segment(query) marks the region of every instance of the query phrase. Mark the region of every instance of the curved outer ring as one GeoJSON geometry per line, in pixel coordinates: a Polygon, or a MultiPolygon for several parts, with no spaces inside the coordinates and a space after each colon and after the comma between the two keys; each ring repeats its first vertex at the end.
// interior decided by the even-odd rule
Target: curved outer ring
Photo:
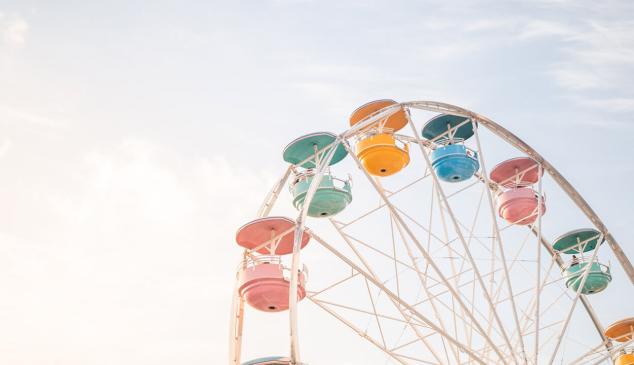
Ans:
{"type": "MultiPolygon", "coordinates": [[[[634,268],[616,240],[608,231],[605,225],[587,202],[559,171],[534,149],[518,137],[492,120],[476,113],[459,107],[444,103],[429,101],[414,101],[400,104],[404,107],[409,107],[433,111],[454,113],[471,118],[487,128],[542,165],[542,167],[558,184],[591,221],[603,235],[632,283],[634,284],[634,268]]],[[[606,341],[603,327],[591,305],[585,296],[581,296],[580,298],[600,337],[606,341]]],[[[555,259],[560,266],[564,264],[563,260],[556,253],[552,248],[551,244],[542,238],[542,244],[555,259]]]]}
{"type": "MultiPolygon", "coordinates": [[[[469,110],[445,103],[430,101],[412,101],[392,105],[360,121],[338,136],[338,140],[347,139],[361,132],[363,128],[406,107],[420,109],[434,112],[454,114],[470,118],[474,121],[483,125],[521,151],[525,153],[540,164],[593,223],[598,230],[602,233],[630,280],[634,285],[634,268],[616,240],[608,231],[606,227],[591,207],[573,186],[563,177],[559,171],[535,150],[517,136],[490,119],[469,110]]],[[[273,189],[260,208],[261,216],[267,216],[290,172],[290,167],[284,176],[273,189]]],[[[600,336],[605,342],[608,349],[610,345],[605,336],[603,327],[586,297],[582,295],[580,299],[600,336]]],[[[559,255],[554,251],[550,242],[541,237],[541,244],[562,268],[565,264],[559,255]]],[[[238,323],[233,322],[231,327],[237,326],[241,329],[242,319],[240,315],[238,323]]],[[[297,322],[296,314],[291,310],[291,322],[297,322]]],[[[233,360],[239,360],[240,348],[238,343],[237,352],[238,358],[233,360]]],[[[241,336],[232,340],[241,342],[241,336]]],[[[291,339],[292,344],[296,344],[297,339],[291,339]]],[[[530,229],[537,235],[535,228],[530,229]]],[[[306,205],[310,205],[311,196],[306,205]]],[[[296,259],[295,252],[292,259],[296,259]]],[[[236,347],[231,346],[234,352],[236,347]]]]}
{"type": "MultiPolygon", "coordinates": [[[[404,108],[412,108],[441,113],[452,114],[467,117],[482,125],[539,163],[583,212],[603,235],[632,283],[634,284],[634,268],[616,240],[608,231],[605,225],[591,207],[579,193],[563,176],[557,169],[535,150],[517,136],[490,119],[474,112],[450,104],[431,101],[411,101],[392,105],[359,122],[340,135],[344,138],[349,138],[360,132],[363,128],[404,108]]],[[[580,298],[600,337],[607,342],[604,333],[604,329],[587,298],[583,294],[580,298]]],[[[552,244],[541,236],[542,245],[556,261],[559,266],[562,267],[566,264],[552,248],[552,244]]],[[[610,347],[608,342],[605,347],[610,347]]],[[[537,234],[533,228],[533,234],[537,234]]]]}
{"type": "Polygon", "coordinates": [[[559,171],[534,149],[515,135],[490,119],[468,110],[444,103],[424,101],[415,101],[413,102],[401,103],[401,106],[436,111],[450,111],[473,119],[485,126],[494,133],[507,141],[542,165],[543,168],[559,185],[592,222],[595,226],[604,236],[630,280],[634,285],[634,268],[618,243],[598,216],[590,206],[574,187],[567,181],[559,171]]]}

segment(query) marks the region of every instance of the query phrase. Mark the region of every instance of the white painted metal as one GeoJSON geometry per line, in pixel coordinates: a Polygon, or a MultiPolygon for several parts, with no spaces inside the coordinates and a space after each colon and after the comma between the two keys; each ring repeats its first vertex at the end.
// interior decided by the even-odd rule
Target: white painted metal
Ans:
{"type": "MultiPolygon", "coordinates": [[[[348,145],[345,142],[344,145],[357,165],[368,179],[378,193],[393,217],[395,218],[396,222],[404,228],[410,238],[426,260],[428,264],[449,290],[453,296],[458,302],[467,312],[471,319],[477,327],[480,332],[492,347],[498,356],[502,359],[504,356],[488,335],[485,335],[482,327],[475,318],[472,313],[468,312],[468,308],[463,299],[448,281],[446,277],[434,262],[429,254],[420,243],[412,232],[407,226],[399,214],[380,187],[372,177],[363,168],[361,163],[348,145]]],[[[433,172],[431,176],[437,179],[433,172]]],[[[428,160],[428,166],[432,166],[431,165],[428,160]]]]}
{"type": "MultiPolygon", "coordinates": [[[[520,355],[523,363],[527,365],[527,356],[521,330],[516,306],[511,283],[511,279],[509,275],[509,270],[504,251],[504,244],[502,243],[500,231],[498,226],[495,205],[491,191],[487,188],[486,191],[492,219],[495,238],[498,244],[498,249],[500,253],[502,265],[505,275],[504,280],[507,285],[508,292],[512,306],[514,320],[519,339],[520,348],[521,350],[520,355]]],[[[488,176],[484,159],[484,152],[483,152],[476,123],[472,121],[472,124],[478,149],[478,157],[480,161],[480,166],[485,184],[489,187],[491,183],[488,176]]]]}
{"type": "Polygon", "coordinates": [[[459,107],[444,103],[428,101],[414,101],[412,102],[401,103],[402,106],[415,108],[442,113],[447,113],[464,116],[476,121],[518,149],[526,154],[541,165],[545,171],[549,174],[593,223],[598,230],[602,233],[626,273],[634,285],[634,267],[629,260],[618,243],[611,234],[603,222],[591,207],[579,193],[563,176],[556,168],[535,150],[515,135],[492,120],[474,112],[459,107]]]}
{"type": "MultiPolygon", "coordinates": [[[[397,320],[412,328],[419,338],[409,343],[421,342],[428,348],[439,364],[452,363],[447,353],[443,359],[418,330],[422,324],[434,330],[452,349],[453,359],[462,364],[457,349],[469,356],[468,363],[527,363],[528,357],[523,340],[531,332],[527,332],[529,318],[533,317],[534,347],[531,356],[534,363],[538,362],[540,349],[552,340],[540,338],[540,332],[560,321],[540,327],[540,296],[543,289],[556,281],[547,282],[550,268],[542,280],[541,249],[537,249],[535,296],[523,314],[524,327],[521,323],[514,298],[526,290],[514,294],[500,233],[501,229],[494,223],[491,240],[498,245],[491,247],[492,262],[490,273],[481,273],[469,248],[472,237],[478,244],[483,244],[469,229],[456,218],[449,203],[449,198],[469,188],[472,184],[450,195],[444,192],[431,166],[428,151],[436,147],[433,142],[422,140],[413,122],[408,120],[414,136],[395,135],[398,140],[418,144],[427,165],[425,176],[394,192],[388,192],[365,171],[347,142],[369,126],[384,122],[389,116],[405,107],[464,116],[475,125],[483,126],[536,161],[595,225],[603,235],[630,279],[634,282],[634,269],[614,238],[588,204],[558,171],[531,147],[510,132],[491,120],[478,114],[449,104],[426,101],[417,101],[393,105],[374,114],[339,135],[335,141],[312,157],[318,167],[297,220],[295,232],[289,295],[290,355],[292,364],[300,365],[298,331],[297,291],[301,236],[305,226],[308,208],[338,143],[342,143],[381,198],[378,207],[352,221],[340,224],[332,220],[334,226],[364,264],[365,268],[360,267],[313,232],[312,237],[352,269],[351,275],[316,293],[309,293],[308,299],[358,333],[362,333],[361,329],[333,310],[314,296],[355,277],[362,276],[366,283],[373,311],[361,311],[375,318],[380,333],[379,340],[364,333],[365,338],[401,364],[409,364],[409,360],[431,363],[426,360],[398,353],[407,344],[389,348],[379,318],[395,319],[378,311],[369,287],[370,283],[385,293],[400,311],[403,318],[397,320]],[[453,277],[447,277],[437,268],[431,256],[404,221],[403,216],[419,224],[391,202],[390,197],[431,174],[438,198],[440,210],[448,214],[464,250],[464,256],[450,248],[448,235],[443,239],[426,230],[429,237],[445,243],[446,249],[471,265],[471,269],[453,268],[453,277]],[[409,238],[426,262],[425,270],[421,269],[412,253],[408,252],[411,263],[407,264],[397,259],[393,242],[393,254],[380,253],[392,259],[397,283],[396,294],[383,284],[341,229],[383,207],[387,207],[392,218],[389,223],[396,227],[404,244],[409,238]],[[437,295],[430,292],[431,287],[441,285],[459,305],[462,316],[454,313],[453,322],[463,321],[464,333],[470,333],[467,344],[449,333],[436,306],[437,295]],[[403,300],[400,293],[398,264],[416,272],[427,298],[423,301],[413,305],[403,300]],[[496,304],[506,300],[510,302],[520,352],[517,353],[495,308],[496,304]],[[475,283],[478,283],[490,308],[490,318],[485,329],[479,321],[487,317],[474,306],[475,283]],[[508,298],[500,299],[501,283],[493,297],[493,277],[502,269],[508,298]],[[426,301],[430,301],[439,324],[417,311],[416,306],[426,301]],[[486,346],[480,350],[474,350],[471,343],[474,332],[484,339],[486,346]],[[470,302],[460,291],[465,284],[474,285],[470,302]],[[493,331],[504,339],[505,345],[496,344],[492,339],[493,331]],[[470,271],[474,278],[471,282],[458,281],[470,271]],[[500,255],[500,268],[495,267],[496,250],[500,255]],[[432,279],[425,274],[430,267],[437,277],[432,279]],[[496,361],[489,359],[487,353],[491,349],[497,357],[496,361]],[[463,228],[468,231],[469,243],[463,233],[463,228]],[[490,277],[489,288],[484,281],[484,277],[490,277]],[[436,282],[430,285],[429,278],[436,282]]],[[[230,365],[239,365],[244,305],[244,301],[235,292],[231,328],[230,365]]],[[[572,305],[561,328],[550,363],[555,359],[577,300],[581,302],[603,340],[598,348],[605,346],[610,349],[610,343],[603,335],[603,328],[589,302],[579,291],[572,300],[572,305]]],[[[485,186],[493,221],[497,222],[492,194],[498,187],[488,179],[477,128],[474,128],[482,172],[477,176],[485,186]]],[[[560,268],[565,264],[542,235],[542,215],[541,207],[537,212],[537,223],[529,229],[560,268]]],[[[290,166],[268,195],[259,211],[258,216],[268,215],[291,172],[290,166]]],[[[548,310],[559,301],[559,297],[543,311],[548,310]]],[[[588,273],[587,268],[583,276],[582,288],[588,273]]],[[[537,191],[542,195],[541,179],[537,191]]],[[[516,264],[516,256],[511,262],[511,266],[516,264]]],[[[598,252],[598,245],[592,257],[598,252]]]]}
{"type": "Polygon", "coordinates": [[[457,346],[463,351],[471,356],[474,361],[481,364],[485,364],[485,362],[479,357],[473,351],[436,325],[433,321],[423,315],[408,303],[404,301],[388,288],[345,256],[333,247],[314,233],[312,233],[312,237],[324,247],[344,262],[362,275],[380,289],[387,295],[395,301],[397,302],[414,317],[416,317],[442,336],[457,346]]]}
{"type": "MultiPolygon", "coordinates": [[[[510,352],[514,360],[517,360],[508,336],[497,311],[495,311],[493,302],[487,289],[481,274],[472,256],[465,239],[460,226],[448,202],[445,194],[441,186],[438,178],[434,172],[432,172],[432,177],[438,193],[441,199],[441,203],[445,204],[445,208],[452,220],[456,232],[474,272],[475,273],[486,300],[493,311],[493,314],[510,352]]],[[[422,143],[419,143],[423,157],[428,167],[431,168],[431,162],[427,152],[424,148],[422,143]]],[[[465,306],[460,295],[453,292],[454,297],[467,312],[469,308],[465,306]]],[[[416,139],[421,140],[418,136],[418,131],[410,119],[409,124],[413,132],[416,139]]],[[[499,349],[492,341],[488,341],[496,353],[502,357],[499,349]]],[[[451,284],[446,286],[451,289],[451,284]]],[[[428,262],[433,262],[430,258],[428,262]]],[[[435,264],[431,266],[436,267],[435,264]]],[[[474,321],[476,320],[471,316],[474,321]]],[[[438,273],[443,274],[438,271],[438,273]]]]}
{"type": "MultiPolygon", "coordinates": [[[[577,290],[575,297],[567,314],[565,321],[557,338],[556,344],[549,361],[548,364],[551,365],[554,363],[560,345],[563,339],[575,309],[578,300],[580,296],[589,274],[592,268],[594,262],[597,257],[598,252],[601,245],[597,244],[593,252],[592,259],[587,263],[581,278],[581,281],[577,290]]],[[[602,237],[598,238],[598,242],[603,242],[602,237]]]]}
{"type": "MultiPolygon", "coordinates": [[[[325,172],[337,149],[336,146],[341,141],[339,137],[330,145],[332,146],[328,151],[326,157],[321,160],[316,170],[305,198],[304,203],[296,221],[292,259],[290,287],[289,290],[289,310],[290,344],[290,356],[292,365],[301,364],[299,347],[298,330],[298,313],[297,298],[300,266],[301,244],[305,226],[305,222],[310,204],[315,194],[325,172]]],[[[315,159],[320,160],[316,153],[315,159]]]]}
{"type": "MultiPolygon", "coordinates": [[[[541,285],[541,255],[542,249],[538,243],[536,247],[537,252],[536,267],[535,305],[534,319],[535,333],[535,339],[533,357],[535,365],[538,363],[539,349],[540,307],[541,285]]],[[[537,238],[538,242],[541,242],[542,238],[542,205],[538,203],[537,238]]],[[[540,197],[543,196],[543,181],[540,177],[538,184],[538,193],[540,197]]],[[[543,171],[541,165],[539,167],[538,176],[542,176],[543,171]]]]}

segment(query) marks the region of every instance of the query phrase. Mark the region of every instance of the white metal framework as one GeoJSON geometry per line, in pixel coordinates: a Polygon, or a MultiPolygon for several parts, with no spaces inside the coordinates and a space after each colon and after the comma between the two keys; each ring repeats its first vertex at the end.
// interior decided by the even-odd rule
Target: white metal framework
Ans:
{"type": "MultiPolygon", "coordinates": [[[[310,221],[312,241],[322,247],[338,268],[322,272],[312,270],[307,299],[377,347],[395,364],[600,364],[631,343],[614,345],[603,335],[604,329],[587,296],[581,293],[591,265],[582,272],[580,289],[575,292],[565,287],[561,273],[569,264],[552,247],[552,238],[559,227],[548,226],[549,216],[537,208],[535,224],[518,226],[506,222],[497,216],[496,197],[501,188],[487,177],[493,163],[516,155],[493,156],[495,152],[511,146],[515,151],[533,159],[545,174],[536,187],[539,196],[549,193],[569,197],[569,207],[600,232],[628,277],[634,284],[634,269],[614,238],[590,206],[563,176],[543,157],[519,138],[488,118],[456,106],[438,102],[414,101],[394,105],[374,114],[340,134],[332,145],[343,144],[358,169],[357,185],[364,184],[366,191],[355,196],[358,207],[334,218],[310,221]],[[475,138],[471,141],[479,159],[480,169],[474,178],[459,185],[441,182],[431,166],[430,155],[435,143],[420,138],[420,123],[413,114],[430,112],[463,116],[474,126],[475,138]],[[353,150],[354,138],[367,127],[392,115],[403,108],[408,110],[410,133],[396,136],[402,141],[414,145],[411,149],[413,161],[402,178],[379,179],[367,173],[353,150]],[[493,147],[494,141],[503,147],[493,147]]],[[[297,285],[301,259],[300,240],[307,221],[307,208],[336,149],[319,157],[313,179],[295,228],[295,244],[291,261],[289,306],[290,364],[301,364],[299,347],[297,285]]],[[[245,303],[235,289],[231,316],[230,365],[240,365],[245,303]]],[[[267,196],[258,213],[261,218],[270,214],[291,173],[290,166],[267,196]]],[[[597,245],[586,259],[595,260],[601,247],[597,245]]],[[[253,252],[245,251],[245,259],[253,252]]]]}

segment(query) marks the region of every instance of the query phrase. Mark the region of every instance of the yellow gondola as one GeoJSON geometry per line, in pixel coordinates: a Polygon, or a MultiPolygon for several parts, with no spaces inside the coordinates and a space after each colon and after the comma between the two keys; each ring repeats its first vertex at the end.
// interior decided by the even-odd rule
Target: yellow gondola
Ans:
{"type": "MultiPolygon", "coordinates": [[[[397,111],[388,117],[371,124],[363,129],[363,132],[356,146],[356,154],[368,173],[377,176],[388,176],[397,173],[409,164],[409,150],[407,144],[402,143],[395,138],[394,133],[404,127],[408,121],[406,109],[401,108],[397,111]]],[[[355,125],[383,109],[397,104],[396,101],[384,99],[370,102],[360,107],[353,112],[350,118],[350,126],[355,125]]]]}

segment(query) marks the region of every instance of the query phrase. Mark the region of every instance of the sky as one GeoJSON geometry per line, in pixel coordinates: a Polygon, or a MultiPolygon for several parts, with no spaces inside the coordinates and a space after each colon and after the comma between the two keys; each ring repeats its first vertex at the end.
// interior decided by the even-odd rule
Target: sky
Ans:
{"type": "MultiPolygon", "coordinates": [[[[298,135],[320,130],[345,131],[350,112],[366,101],[388,97],[401,101],[436,100],[462,106],[492,118],[528,142],[562,172],[591,204],[630,257],[634,257],[630,183],[634,178],[630,144],[634,133],[634,3],[627,1],[291,1],[62,1],[0,0],[0,290],[0,364],[213,364],[226,362],[229,306],[240,251],[234,242],[235,229],[254,217],[262,199],[285,167],[280,150],[298,135]]],[[[334,321],[330,332],[313,335],[339,336],[352,352],[370,347],[334,321]]],[[[633,315],[625,304],[603,316],[606,322],[633,315]]],[[[327,363],[328,355],[304,345],[313,356],[310,363],[327,363]]],[[[369,352],[364,362],[355,362],[354,354],[343,356],[347,365],[374,363],[369,352]]],[[[614,278],[625,291],[633,289],[623,276],[614,278]]]]}

